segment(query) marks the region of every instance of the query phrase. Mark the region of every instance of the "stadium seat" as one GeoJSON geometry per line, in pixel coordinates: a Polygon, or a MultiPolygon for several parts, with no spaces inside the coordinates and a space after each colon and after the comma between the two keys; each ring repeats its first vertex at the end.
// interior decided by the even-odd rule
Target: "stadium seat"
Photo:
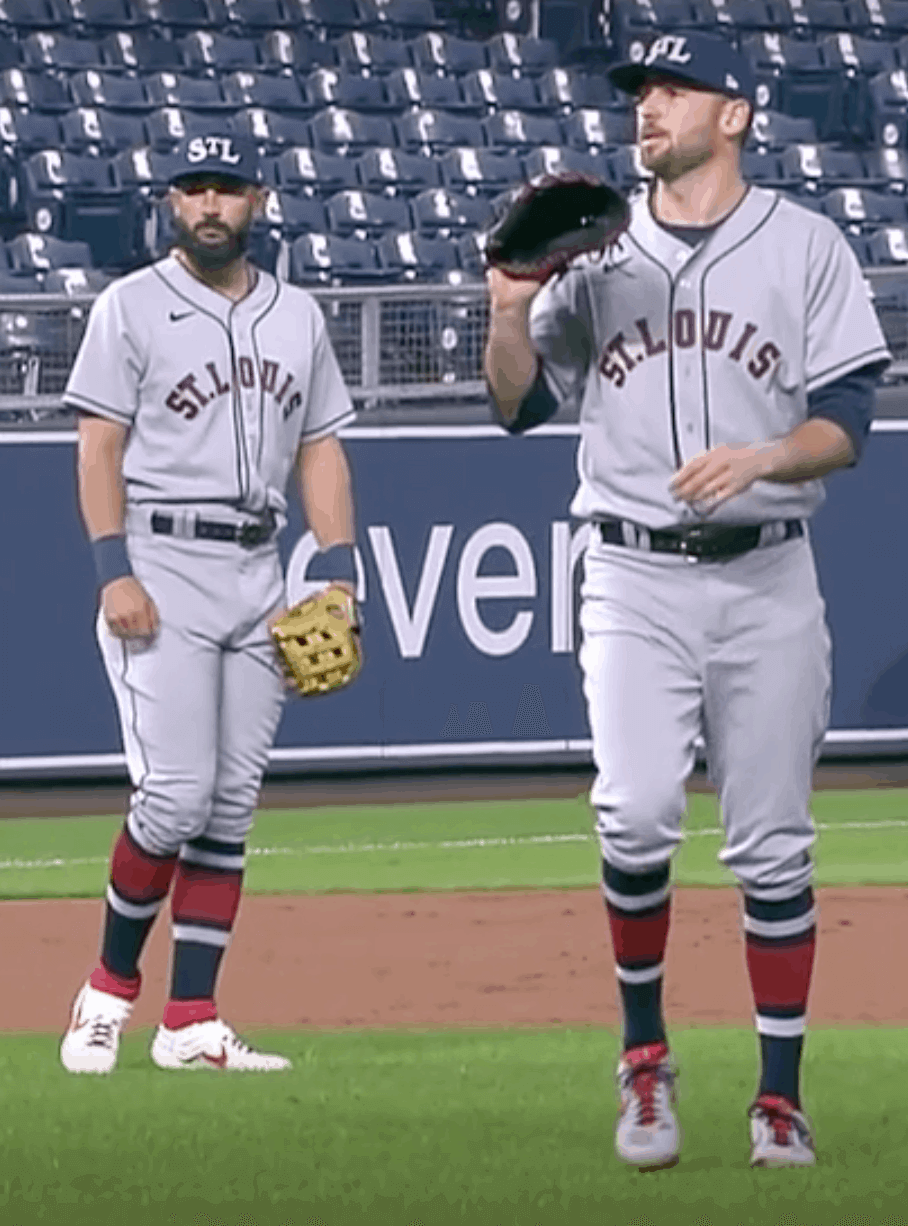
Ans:
{"type": "Polygon", "coordinates": [[[49,235],[28,232],[18,235],[6,244],[13,271],[28,274],[45,272],[66,267],[80,267],[87,268],[92,265],[92,253],[88,243],[83,241],[68,241],[49,235]]]}
{"type": "Polygon", "coordinates": [[[31,72],[11,67],[0,74],[0,101],[40,113],[60,113],[69,110],[73,104],[73,97],[66,81],[45,72],[31,72]]]}
{"type": "Polygon", "coordinates": [[[440,178],[436,160],[407,153],[399,149],[388,147],[380,147],[367,150],[357,159],[356,166],[359,184],[368,191],[379,192],[399,192],[405,194],[414,194],[438,185],[440,178]]]}
{"type": "Polygon", "coordinates": [[[134,7],[130,0],[56,0],[65,16],[65,23],[68,28],[91,37],[97,37],[112,29],[128,29],[148,24],[148,14],[139,7],[134,7]]]}
{"type": "Polygon", "coordinates": [[[28,68],[41,70],[72,71],[88,68],[99,68],[103,66],[101,48],[97,40],[89,38],[75,38],[59,32],[42,30],[29,35],[21,42],[23,62],[28,68]]]}
{"type": "Polygon", "coordinates": [[[110,275],[97,268],[73,267],[55,268],[46,273],[43,279],[43,292],[51,294],[61,294],[71,297],[95,295],[107,286],[113,279],[110,275]]]}
{"type": "Polygon", "coordinates": [[[227,29],[234,30],[243,35],[254,36],[266,31],[294,25],[299,22],[299,14],[280,0],[224,0],[227,29]]]}
{"type": "Polygon", "coordinates": [[[457,235],[484,225],[488,218],[488,204],[484,199],[454,193],[444,188],[434,188],[419,193],[410,200],[410,207],[414,230],[422,236],[429,237],[457,235]]]}
{"type": "Polygon", "coordinates": [[[758,110],[754,112],[752,124],[747,143],[747,148],[764,148],[779,150],[791,144],[816,144],[818,139],[814,121],[808,117],[796,118],[777,112],[765,110],[758,110]]]}
{"type": "Polygon", "coordinates": [[[423,281],[457,283],[461,278],[451,276],[459,271],[456,245],[445,239],[431,239],[413,232],[400,232],[386,235],[377,242],[379,264],[400,281],[423,281]]]}
{"type": "Polygon", "coordinates": [[[886,224],[898,224],[908,222],[908,201],[904,196],[875,192],[871,190],[853,187],[835,189],[824,195],[819,201],[822,211],[843,227],[854,228],[856,232],[866,232],[871,229],[886,224]]]}
{"type": "Polygon", "coordinates": [[[402,199],[383,196],[356,189],[349,189],[330,196],[325,203],[329,232],[346,238],[353,234],[365,238],[376,238],[389,231],[408,228],[411,221],[406,202],[402,199]]]}
{"type": "Polygon", "coordinates": [[[254,70],[260,63],[259,45],[256,39],[235,37],[215,30],[194,30],[185,36],[181,41],[184,58],[190,70],[196,72],[204,70],[213,73],[227,73],[242,69],[254,70]]]}
{"type": "Polygon", "coordinates": [[[160,72],[146,75],[143,79],[146,92],[153,109],[167,107],[214,112],[235,110],[235,106],[225,97],[219,79],[211,77],[195,77],[185,73],[160,72]]]}
{"type": "Polygon", "coordinates": [[[603,74],[585,73],[570,68],[556,67],[538,77],[538,90],[541,102],[549,106],[566,112],[583,107],[599,108],[608,106],[626,108],[627,96],[619,94],[603,74]]]}
{"type": "Polygon", "coordinates": [[[488,52],[485,42],[460,38],[447,32],[431,31],[420,35],[410,41],[410,47],[414,65],[426,73],[438,73],[458,77],[488,66],[488,52]]]}
{"type": "Polygon", "coordinates": [[[326,233],[328,228],[325,206],[322,201],[314,197],[277,192],[269,192],[265,215],[268,223],[280,229],[283,237],[289,240],[305,233],[326,233]]]}
{"type": "Polygon", "coordinates": [[[787,184],[806,190],[823,190],[836,186],[866,186],[866,176],[861,159],[857,152],[840,150],[821,144],[799,144],[790,147],[780,154],[779,164],[787,184]]]}
{"type": "Polygon", "coordinates": [[[252,137],[264,152],[274,154],[309,142],[310,138],[309,124],[303,116],[287,112],[271,111],[260,108],[246,108],[235,113],[232,117],[232,127],[237,132],[252,137]]]}
{"type": "Polygon", "coordinates": [[[186,66],[180,43],[142,32],[120,30],[110,33],[100,44],[105,63],[112,68],[123,71],[151,72],[160,71],[182,71],[186,66]]]}
{"type": "Polygon", "coordinates": [[[58,115],[42,114],[21,108],[2,105],[0,109],[0,141],[7,151],[17,157],[28,154],[39,149],[52,148],[60,145],[62,140],[58,115]]]}
{"type": "Polygon", "coordinates": [[[873,145],[896,146],[904,145],[908,124],[908,72],[902,67],[889,72],[881,73],[871,78],[868,83],[868,106],[866,138],[873,145]]]}
{"type": "Polygon", "coordinates": [[[490,69],[481,69],[465,76],[462,81],[463,99],[478,111],[485,112],[504,109],[532,112],[550,109],[540,99],[534,79],[530,77],[517,77],[496,72],[490,69]]]}
{"type": "Polygon", "coordinates": [[[479,148],[459,147],[450,150],[440,156],[439,161],[443,184],[453,192],[477,195],[491,196],[523,180],[523,167],[520,158],[514,153],[502,154],[479,148]]]}
{"type": "Polygon", "coordinates": [[[276,75],[246,70],[242,70],[221,78],[223,93],[226,101],[237,108],[255,107],[271,111],[288,112],[300,115],[307,114],[311,110],[295,77],[291,75],[276,75]]]}
{"type": "Polygon", "coordinates": [[[818,44],[814,41],[801,39],[771,31],[764,31],[744,38],[741,43],[741,51],[745,54],[755,71],[792,72],[805,72],[822,71],[824,66],[818,44]]]}
{"type": "Polygon", "coordinates": [[[533,150],[530,154],[523,158],[524,174],[529,178],[544,174],[552,174],[570,171],[584,173],[606,180],[610,178],[612,171],[609,156],[603,153],[594,154],[563,146],[543,146],[533,150]]]}
{"type": "Polygon", "coordinates": [[[90,69],[70,76],[70,86],[74,100],[79,106],[92,107],[106,107],[120,111],[143,113],[150,109],[152,104],[141,78],[120,73],[90,69]]]}
{"type": "Polygon", "coordinates": [[[494,113],[481,122],[488,146],[497,151],[513,150],[528,153],[533,147],[562,143],[562,129],[557,119],[551,116],[529,115],[512,109],[494,113]]]}
{"type": "MultiPolygon", "coordinates": [[[[731,37],[743,31],[772,29],[777,25],[775,12],[771,4],[764,3],[763,0],[714,0],[709,6],[713,9],[714,20],[719,29],[724,29],[731,37]]],[[[706,5],[697,5],[697,14],[702,13],[706,5]]]]}
{"type": "Polygon", "coordinates": [[[620,112],[589,108],[581,108],[563,119],[561,123],[565,144],[581,151],[596,149],[609,149],[634,143],[636,135],[635,117],[632,112],[620,112]]]}
{"type": "Polygon", "coordinates": [[[908,153],[904,148],[882,147],[867,152],[863,156],[866,177],[868,186],[902,192],[908,190],[908,153]]]}
{"type": "Polygon", "coordinates": [[[360,12],[354,0],[287,0],[289,11],[303,24],[316,30],[321,34],[327,33],[329,36],[337,31],[357,29],[362,23],[360,12]]]}
{"type": "Polygon", "coordinates": [[[407,66],[393,71],[384,78],[385,91],[389,104],[399,109],[416,108],[462,111],[475,109],[472,104],[465,102],[459,81],[455,78],[437,74],[430,74],[412,66],[407,66]]]}
{"type": "Polygon", "coordinates": [[[908,225],[882,227],[867,239],[867,249],[870,261],[874,265],[899,264],[908,264],[908,225]]]}
{"type": "MultiPolygon", "coordinates": [[[[183,139],[204,135],[210,131],[212,122],[211,113],[167,106],[158,108],[150,112],[144,120],[149,144],[158,151],[167,152],[183,139]]],[[[230,120],[225,116],[219,116],[218,127],[229,128],[230,120]]]]}
{"type": "Polygon", "coordinates": [[[787,180],[780,167],[778,154],[765,147],[757,149],[747,148],[742,152],[741,163],[742,175],[748,181],[764,187],[774,187],[783,185],[787,180]]]}
{"type": "Polygon", "coordinates": [[[328,107],[313,115],[310,126],[315,147],[324,152],[357,156],[373,145],[395,145],[393,128],[390,121],[380,116],[367,115],[337,107],[328,107]]]}
{"type": "Polygon", "coordinates": [[[65,5],[61,6],[55,0],[4,0],[0,17],[0,26],[11,32],[19,33],[29,30],[49,30],[61,28],[67,24],[68,16],[65,5]]]}
{"type": "Polygon", "coordinates": [[[611,151],[608,155],[608,160],[611,172],[610,180],[623,191],[630,191],[649,177],[642,167],[639,160],[639,154],[636,146],[625,145],[611,151]]]}
{"type": "Polygon", "coordinates": [[[320,67],[305,77],[306,101],[313,110],[331,106],[373,112],[390,109],[382,78],[349,73],[337,68],[320,67]]]}
{"type": "Polygon", "coordinates": [[[486,143],[481,122],[477,119],[436,110],[421,109],[405,114],[396,120],[397,143],[407,152],[434,155],[454,146],[481,146],[486,143]]]}
{"type": "Polygon", "coordinates": [[[459,264],[467,279],[478,280],[484,279],[485,267],[482,252],[484,233],[480,230],[472,232],[468,231],[459,237],[456,242],[459,264]]]}
{"type": "Polygon", "coordinates": [[[849,31],[840,31],[821,38],[818,45],[825,66],[839,69],[843,71],[871,75],[892,71],[899,66],[895,48],[891,43],[880,40],[860,37],[849,31]]]}
{"type": "Polygon", "coordinates": [[[157,193],[168,184],[173,165],[170,154],[160,152],[148,146],[143,146],[122,151],[113,159],[117,179],[125,188],[148,194],[157,193]]]}
{"type": "Polygon", "coordinates": [[[396,69],[411,65],[409,47],[403,40],[372,34],[367,31],[357,29],[345,33],[333,41],[338,65],[343,72],[356,75],[387,74],[396,69]]]}
{"type": "Polygon", "coordinates": [[[852,18],[856,21],[857,26],[867,33],[883,38],[902,32],[908,27],[908,0],[851,0],[849,7],[852,18]]]}
{"type": "Polygon", "coordinates": [[[344,239],[328,234],[305,234],[295,239],[290,247],[289,278],[291,282],[304,285],[374,284],[390,281],[388,270],[379,268],[375,243],[356,239],[344,239]]]}
{"type": "Polygon", "coordinates": [[[307,146],[294,147],[281,153],[277,160],[277,180],[281,188],[290,192],[329,193],[357,186],[357,163],[353,158],[334,155],[307,146]]]}
{"type": "Polygon", "coordinates": [[[335,46],[331,42],[319,40],[305,30],[280,30],[268,31],[260,41],[260,56],[263,68],[269,72],[290,70],[305,73],[319,66],[332,67],[337,61],[335,46]]]}
{"type": "Polygon", "coordinates": [[[851,14],[848,6],[840,0],[772,0],[773,13],[778,26],[807,34],[849,29],[851,25],[851,14]]]}
{"type": "Polygon", "coordinates": [[[206,0],[136,0],[136,5],[144,11],[152,25],[169,33],[175,37],[192,30],[218,27],[224,20],[224,10],[217,2],[210,3],[206,0]]]}
{"type": "Polygon", "coordinates": [[[501,73],[519,73],[523,75],[541,75],[552,68],[558,66],[559,58],[557,45],[549,40],[508,32],[493,35],[488,41],[489,66],[501,73]]]}
{"type": "Polygon", "coordinates": [[[438,23],[432,0],[356,0],[363,24],[379,30],[392,31],[406,36],[435,27],[438,23]]]}
{"type": "Polygon", "coordinates": [[[79,107],[60,117],[60,123],[64,148],[75,153],[113,154],[132,147],[144,145],[148,140],[142,116],[121,114],[101,108],[89,107],[79,107]]]}

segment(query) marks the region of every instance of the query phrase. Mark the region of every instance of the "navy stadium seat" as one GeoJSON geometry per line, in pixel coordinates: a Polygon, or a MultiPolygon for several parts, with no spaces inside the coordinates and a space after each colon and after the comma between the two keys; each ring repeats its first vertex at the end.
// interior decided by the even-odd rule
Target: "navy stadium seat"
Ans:
{"type": "Polygon", "coordinates": [[[97,40],[90,38],[77,38],[55,31],[40,30],[30,35],[22,41],[23,62],[28,68],[46,70],[78,71],[85,68],[102,67],[102,52],[97,40]]]}
{"type": "MultiPolygon", "coordinates": [[[[176,107],[164,106],[149,112],[145,119],[146,130],[149,144],[157,150],[166,152],[172,149],[177,143],[186,138],[205,135],[211,130],[212,116],[210,112],[197,111],[176,107]]],[[[230,122],[226,115],[217,116],[218,127],[229,130],[230,122]]]]}
{"type": "Polygon", "coordinates": [[[559,56],[557,45],[550,40],[509,32],[505,32],[492,36],[488,41],[489,62],[491,67],[500,72],[517,72],[528,75],[540,75],[552,68],[558,66],[559,56]]]}
{"type": "Polygon", "coordinates": [[[461,76],[489,65],[486,43],[480,41],[461,38],[447,32],[431,31],[420,35],[410,41],[411,53],[414,65],[427,73],[441,73],[452,76],[461,76]]]}
{"type": "Polygon", "coordinates": [[[2,105],[0,109],[0,142],[12,154],[19,156],[41,149],[59,146],[62,140],[58,116],[33,112],[21,108],[2,105]]]}
{"type": "Polygon", "coordinates": [[[288,149],[281,153],[277,160],[277,179],[281,188],[293,192],[326,193],[357,186],[357,163],[353,158],[335,155],[311,148],[307,145],[288,149]]]}
{"type": "Polygon", "coordinates": [[[148,146],[143,146],[125,150],[113,158],[117,177],[124,187],[137,191],[143,191],[149,194],[158,192],[168,184],[174,162],[169,154],[160,152],[148,146]]]}
{"type": "Polygon", "coordinates": [[[357,159],[356,166],[359,184],[369,191],[414,194],[439,184],[439,170],[436,160],[407,153],[399,149],[388,147],[370,148],[357,159]]]}
{"type": "Polygon", "coordinates": [[[120,73],[90,69],[70,76],[70,86],[74,100],[79,106],[106,107],[120,111],[141,113],[151,109],[152,103],[141,78],[120,73]]]}
{"type": "Polygon", "coordinates": [[[908,264],[908,225],[883,226],[867,239],[867,248],[870,260],[875,265],[898,264],[908,264]]]}
{"type": "Polygon", "coordinates": [[[295,239],[290,248],[289,278],[292,282],[305,285],[332,284],[372,284],[386,282],[390,279],[388,271],[379,267],[375,243],[358,239],[343,239],[333,235],[305,234],[295,239]]]}
{"type": "Polygon", "coordinates": [[[634,143],[636,134],[635,119],[633,112],[619,112],[593,108],[580,108],[562,120],[564,143],[573,148],[580,150],[611,148],[634,143]]]}
{"type": "Polygon", "coordinates": [[[99,269],[80,267],[65,267],[51,270],[44,275],[42,288],[45,293],[65,295],[71,297],[78,297],[96,295],[112,281],[113,277],[99,269]]]}
{"type": "Polygon", "coordinates": [[[720,29],[724,28],[730,38],[743,31],[772,29],[777,25],[775,11],[771,3],[765,3],[761,0],[716,0],[714,7],[715,23],[720,29]]]}
{"type": "Polygon", "coordinates": [[[866,177],[868,186],[896,191],[908,191],[908,153],[904,148],[890,147],[882,147],[866,152],[863,156],[866,177]]]}
{"type": "Polygon", "coordinates": [[[325,233],[328,229],[324,203],[318,198],[293,194],[286,192],[270,192],[265,214],[266,221],[280,229],[283,237],[289,240],[305,233],[325,233]]]}
{"type": "Polygon", "coordinates": [[[18,68],[9,68],[0,75],[0,101],[38,112],[59,113],[69,110],[73,104],[73,97],[66,81],[45,72],[31,72],[18,68]]]}
{"type": "Polygon", "coordinates": [[[611,172],[611,181],[624,191],[629,191],[647,178],[646,174],[640,164],[637,146],[624,145],[619,147],[608,154],[608,159],[611,172]]]}
{"type": "Polygon", "coordinates": [[[60,117],[60,123],[64,148],[76,153],[87,152],[105,154],[111,154],[146,143],[147,137],[142,116],[121,114],[101,108],[79,107],[60,117]]]}
{"type": "Polygon", "coordinates": [[[437,110],[421,109],[401,116],[395,123],[398,143],[408,152],[436,154],[454,146],[481,146],[486,143],[482,124],[478,119],[437,110]]]}
{"type": "Polygon", "coordinates": [[[308,143],[310,136],[310,131],[307,121],[303,116],[287,112],[269,111],[262,108],[246,108],[235,113],[232,118],[232,126],[235,131],[251,137],[256,141],[261,149],[270,153],[278,153],[285,149],[308,143]]]}
{"type": "Polygon", "coordinates": [[[786,182],[786,178],[780,167],[778,153],[771,151],[767,148],[747,148],[742,152],[741,165],[743,177],[748,181],[767,187],[780,186],[786,182]]]}
{"type": "Polygon", "coordinates": [[[556,67],[538,77],[537,87],[541,101],[554,109],[569,111],[583,107],[599,108],[609,106],[624,108],[627,104],[627,95],[620,95],[603,74],[585,73],[569,67],[556,67]]]}
{"type": "Polygon", "coordinates": [[[310,126],[315,147],[323,151],[357,156],[371,145],[394,145],[394,130],[390,121],[380,116],[367,115],[338,107],[329,107],[316,113],[312,118],[310,126]]]}
{"type": "Polygon", "coordinates": [[[817,41],[801,39],[771,31],[766,31],[745,37],[741,43],[741,49],[755,70],[769,70],[775,72],[804,72],[821,71],[824,65],[817,41]]]}
{"type": "Polygon", "coordinates": [[[747,148],[764,148],[779,150],[790,144],[816,144],[818,139],[814,120],[808,117],[796,118],[777,112],[765,110],[756,110],[754,114],[747,142],[747,148]]]}
{"type": "Polygon", "coordinates": [[[848,6],[840,0],[772,0],[774,17],[778,26],[807,34],[849,29],[852,23],[851,14],[848,6]]]}
{"type": "Polygon", "coordinates": [[[225,73],[245,68],[254,69],[260,65],[259,45],[256,39],[236,37],[213,30],[193,30],[181,40],[183,54],[188,67],[192,70],[225,73]]]}
{"type": "Polygon", "coordinates": [[[4,0],[0,25],[20,33],[29,29],[46,30],[61,28],[67,23],[68,17],[65,4],[61,7],[55,0],[4,0]]]}
{"type": "Polygon", "coordinates": [[[456,283],[461,277],[452,278],[452,274],[460,271],[456,246],[446,239],[432,239],[409,231],[389,234],[380,239],[377,244],[379,264],[400,281],[424,281],[456,283]]]}
{"type": "Polygon", "coordinates": [[[25,273],[41,273],[65,267],[90,267],[92,263],[92,253],[88,243],[83,241],[67,241],[51,235],[25,232],[6,243],[13,271],[25,273]]]}
{"type": "Polygon", "coordinates": [[[286,5],[280,0],[224,0],[224,4],[228,29],[235,29],[242,34],[255,35],[265,31],[293,25],[299,21],[299,14],[293,12],[292,6],[286,5]]]}
{"type": "Polygon", "coordinates": [[[107,65],[118,70],[142,72],[167,71],[180,71],[186,67],[180,42],[141,32],[120,30],[111,33],[100,43],[104,60],[107,65]]]}
{"type": "Polygon", "coordinates": [[[360,12],[354,0],[287,0],[289,11],[304,25],[329,34],[342,30],[356,29],[362,24],[360,12]]]}
{"type": "Polygon", "coordinates": [[[311,109],[296,78],[291,75],[276,75],[246,70],[242,70],[221,78],[225,100],[238,108],[255,107],[273,111],[289,112],[297,114],[309,113],[311,109]]]}
{"type": "Polygon", "coordinates": [[[391,230],[397,230],[409,227],[411,218],[406,203],[403,199],[383,196],[356,189],[349,189],[330,196],[325,203],[330,232],[345,238],[354,233],[362,237],[377,237],[391,230]]]}
{"type": "Polygon", "coordinates": [[[96,36],[112,29],[128,29],[148,24],[148,14],[140,7],[136,7],[128,0],[56,0],[66,16],[66,26],[96,36]]]}
{"type": "Polygon", "coordinates": [[[494,113],[481,122],[488,146],[496,151],[515,150],[528,152],[534,147],[561,143],[562,130],[558,120],[551,116],[529,115],[519,111],[507,110],[494,113]]]}
{"type": "Polygon", "coordinates": [[[584,173],[606,180],[611,177],[611,167],[608,155],[601,153],[593,154],[564,146],[540,146],[523,158],[523,168],[527,178],[545,174],[553,174],[568,171],[584,173]]]}
{"type": "Polygon", "coordinates": [[[840,150],[821,144],[800,144],[789,147],[780,154],[779,162],[786,182],[801,189],[812,190],[824,190],[834,186],[855,185],[859,186],[866,185],[866,176],[861,158],[857,152],[840,150]]]}
{"type": "Polygon", "coordinates": [[[305,77],[305,89],[307,102],[314,110],[332,106],[368,112],[381,111],[390,109],[383,82],[380,78],[349,73],[337,68],[320,67],[305,77]]]}
{"type": "Polygon", "coordinates": [[[442,154],[439,160],[443,184],[454,192],[490,196],[523,180],[523,167],[520,158],[514,153],[502,154],[479,148],[459,147],[442,154]]]}
{"type": "Polygon", "coordinates": [[[305,73],[319,66],[331,66],[337,63],[335,47],[331,42],[318,40],[305,30],[286,30],[280,29],[267,32],[260,41],[260,56],[263,68],[268,72],[292,70],[305,73]]]}
{"type": "Polygon", "coordinates": [[[225,96],[219,79],[212,77],[195,77],[185,73],[159,72],[144,76],[145,89],[152,108],[171,107],[183,109],[192,109],[209,112],[230,111],[237,108],[225,96]]]}
{"type": "Polygon", "coordinates": [[[206,0],[136,0],[137,5],[144,11],[150,23],[177,36],[188,31],[206,28],[215,28],[224,22],[224,10],[217,2],[210,3],[206,0]]]}
{"type": "Polygon", "coordinates": [[[379,30],[387,30],[406,35],[411,35],[416,32],[431,29],[439,23],[431,0],[356,0],[364,24],[379,30]]]}
{"type": "Polygon", "coordinates": [[[866,232],[871,228],[886,224],[897,224],[908,222],[908,200],[902,196],[853,187],[835,189],[824,195],[819,202],[823,212],[844,227],[854,228],[858,232],[866,232]]]}
{"type": "Polygon", "coordinates": [[[847,31],[840,31],[821,38],[818,44],[824,64],[844,71],[873,75],[894,70],[898,66],[897,53],[893,44],[877,39],[864,38],[847,31]]]}
{"type": "Polygon", "coordinates": [[[387,37],[356,29],[345,33],[334,40],[334,45],[338,64],[343,71],[354,74],[386,74],[411,63],[408,44],[404,40],[387,37]]]}
{"type": "Polygon", "coordinates": [[[484,199],[456,193],[444,188],[432,188],[416,195],[409,201],[414,230],[420,234],[428,237],[458,235],[465,231],[481,227],[486,221],[488,214],[488,205],[484,199]]]}
{"type": "Polygon", "coordinates": [[[481,69],[465,76],[462,81],[463,99],[479,110],[486,111],[508,109],[529,112],[549,109],[541,102],[534,79],[530,77],[516,77],[509,74],[503,74],[490,69],[481,69]]]}
{"type": "Polygon", "coordinates": [[[850,7],[851,14],[856,20],[859,27],[867,33],[883,38],[904,31],[908,26],[908,0],[851,0],[850,7]]]}
{"type": "Polygon", "coordinates": [[[460,267],[468,278],[475,280],[483,279],[485,270],[482,254],[483,234],[481,230],[466,232],[456,240],[456,245],[460,267]]]}
{"type": "Polygon", "coordinates": [[[411,65],[394,70],[384,78],[385,91],[389,104],[400,109],[416,107],[421,108],[460,111],[474,109],[472,105],[465,102],[459,79],[438,74],[429,74],[411,65]]]}

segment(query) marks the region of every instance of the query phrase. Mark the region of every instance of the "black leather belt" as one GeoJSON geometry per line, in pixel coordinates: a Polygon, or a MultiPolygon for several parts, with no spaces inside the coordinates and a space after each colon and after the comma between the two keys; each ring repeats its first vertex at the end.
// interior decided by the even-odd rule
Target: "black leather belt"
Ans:
{"type": "MultiPolygon", "coordinates": [[[[695,560],[719,560],[735,557],[756,548],[767,525],[735,525],[715,523],[695,524],[656,530],[618,519],[608,519],[596,522],[604,543],[633,547],[654,552],[680,554],[695,560]]],[[[768,543],[781,543],[804,535],[804,523],[799,518],[776,522],[774,534],[770,534],[768,543]]]]}
{"type": "MultiPolygon", "coordinates": [[[[249,521],[241,525],[196,519],[193,526],[194,538],[234,542],[245,548],[254,548],[267,542],[274,533],[276,522],[274,511],[269,509],[268,516],[264,522],[249,521]]],[[[174,535],[174,516],[153,512],[151,518],[151,529],[154,534],[174,535]]]]}

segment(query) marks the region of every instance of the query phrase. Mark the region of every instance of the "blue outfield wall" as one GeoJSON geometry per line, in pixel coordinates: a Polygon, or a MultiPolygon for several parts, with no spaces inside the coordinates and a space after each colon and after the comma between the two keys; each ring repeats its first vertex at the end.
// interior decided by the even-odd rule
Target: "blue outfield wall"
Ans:
{"type": "MultiPolygon", "coordinates": [[[[352,689],[330,697],[288,701],[272,760],[275,769],[510,761],[528,763],[588,760],[589,736],[574,653],[574,599],[582,534],[566,510],[574,484],[575,433],[553,426],[516,440],[491,427],[353,428],[345,436],[355,483],[359,530],[366,666],[352,689]]],[[[0,776],[122,772],[119,731],[93,634],[96,601],[92,563],[76,510],[73,434],[0,435],[0,517],[4,565],[0,569],[4,700],[0,706],[0,776]]],[[[835,645],[835,684],[828,752],[908,751],[908,422],[878,422],[859,467],[830,477],[828,501],[814,520],[813,537],[835,645]]],[[[310,545],[296,508],[282,543],[291,597],[306,594],[305,564],[310,545]]]]}

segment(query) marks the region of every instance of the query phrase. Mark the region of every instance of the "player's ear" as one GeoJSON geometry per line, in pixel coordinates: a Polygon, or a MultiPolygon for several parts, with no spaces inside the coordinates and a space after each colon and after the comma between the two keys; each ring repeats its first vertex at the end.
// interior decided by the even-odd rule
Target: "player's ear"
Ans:
{"type": "Polygon", "coordinates": [[[724,135],[730,139],[740,138],[745,135],[750,125],[752,112],[750,104],[745,98],[730,98],[723,106],[719,118],[720,129],[724,135]]]}
{"type": "Polygon", "coordinates": [[[253,205],[253,216],[257,218],[263,216],[268,195],[268,190],[263,186],[253,186],[251,190],[253,205]]]}

